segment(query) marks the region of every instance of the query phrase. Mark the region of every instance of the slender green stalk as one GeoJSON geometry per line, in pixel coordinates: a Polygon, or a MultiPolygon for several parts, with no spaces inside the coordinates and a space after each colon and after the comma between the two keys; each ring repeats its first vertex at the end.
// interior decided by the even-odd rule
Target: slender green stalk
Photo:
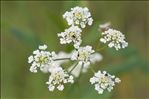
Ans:
{"type": "Polygon", "coordinates": [[[79,76],[76,82],[78,83],[80,78],[81,78],[82,72],[83,67],[84,63],[82,63],[79,76]]]}
{"type": "Polygon", "coordinates": [[[54,61],[65,60],[69,60],[71,58],[57,58],[59,59],[54,59],[54,61]]]}
{"type": "MultiPolygon", "coordinates": [[[[97,49],[100,44],[100,43],[99,39],[97,39],[94,43],[93,48],[97,49]]],[[[102,36],[100,31],[99,36],[98,38],[103,37],[102,36]]]]}
{"type": "Polygon", "coordinates": [[[84,63],[82,63],[80,71],[80,76],[83,68],[84,63]]]}
{"type": "Polygon", "coordinates": [[[92,67],[91,65],[90,68],[93,73],[95,73],[95,71],[92,67]]]}
{"type": "Polygon", "coordinates": [[[69,72],[70,73],[73,71],[78,64],[78,61],[69,72]]]}
{"type": "Polygon", "coordinates": [[[108,47],[107,46],[106,44],[105,46],[104,46],[101,48],[96,51],[100,51],[108,47]]]}

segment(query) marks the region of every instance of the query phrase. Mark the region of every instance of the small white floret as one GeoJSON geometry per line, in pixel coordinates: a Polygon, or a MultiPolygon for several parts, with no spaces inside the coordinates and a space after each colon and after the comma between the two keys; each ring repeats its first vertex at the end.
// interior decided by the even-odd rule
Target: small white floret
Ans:
{"type": "Polygon", "coordinates": [[[93,84],[94,84],[95,88],[95,90],[97,90],[99,94],[102,94],[105,89],[106,91],[106,89],[110,92],[113,88],[115,85],[115,84],[120,82],[120,79],[115,77],[114,75],[111,75],[105,71],[101,72],[102,71],[98,71],[97,74],[96,72],[92,78],[90,78],[90,83],[93,84]]]}
{"type": "Polygon", "coordinates": [[[125,41],[125,36],[119,31],[113,29],[109,29],[105,31],[101,34],[103,36],[100,38],[100,42],[105,43],[109,44],[108,45],[108,47],[112,48],[113,47],[117,50],[122,49],[120,48],[124,48],[128,46],[128,42],[125,41]]]}
{"type": "Polygon", "coordinates": [[[79,6],[70,9],[72,10],[68,12],[67,10],[63,15],[63,18],[66,19],[66,20],[68,24],[68,25],[72,25],[79,26],[82,28],[85,28],[87,24],[90,25],[92,25],[93,21],[92,16],[91,18],[91,13],[90,13],[88,8],[87,7],[81,8],[83,7],[78,7],[79,6]]]}

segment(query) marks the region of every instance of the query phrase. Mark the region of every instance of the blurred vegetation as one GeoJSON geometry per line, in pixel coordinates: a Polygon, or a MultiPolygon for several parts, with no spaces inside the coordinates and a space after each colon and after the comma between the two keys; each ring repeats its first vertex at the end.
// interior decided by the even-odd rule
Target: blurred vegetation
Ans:
{"type": "Polygon", "coordinates": [[[149,1],[125,1],[121,2],[115,1],[62,1],[1,1],[1,98],[4,99],[149,99],[149,56],[148,50],[149,38],[148,34],[149,32],[149,12],[148,14],[149,6],[149,1]],[[89,44],[91,45],[95,45],[99,44],[98,40],[99,38],[98,25],[110,21],[113,27],[123,32],[126,36],[126,38],[129,43],[129,47],[125,49],[118,51],[113,50],[115,49],[107,49],[101,53],[103,56],[103,61],[102,61],[92,66],[96,71],[100,69],[101,70],[106,70],[111,73],[121,78],[122,82],[115,87],[112,93],[106,92],[102,95],[98,95],[93,86],[90,85],[88,79],[93,75],[91,71],[81,76],[79,81],[73,85],[67,85],[63,92],[56,91],[52,92],[49,92],[46,84],[45,83],[48,79],[48,74],[38,73],[34,74],[29,71],[29,64],[27,63],[27,59],[31,52],[36,49],[38,45],[44,43],[48,45],[50,51],[64,51],[69,52],[74,48],[70,45],[60,45],[59,40],[57,37],[57,33],[64,31],[64,29],[68,27],[65,20],[62,17],[63,13],[67,10],[75,6],[84,6],[88,7],[91,12],[94,19],[94,24],[90,27],[84,28],[82,35],[83,41],[83,45],[89,44]]]}

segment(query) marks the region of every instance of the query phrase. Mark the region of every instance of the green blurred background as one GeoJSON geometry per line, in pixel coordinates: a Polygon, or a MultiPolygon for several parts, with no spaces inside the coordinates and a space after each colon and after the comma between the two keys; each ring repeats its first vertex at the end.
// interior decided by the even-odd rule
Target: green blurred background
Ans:
{"type": "Polygon", "coordinates": [[[1,1],[1,98],[4,99],[149,99],[149,72],[148,61],[149,55],[148,51],[149,37],[148,35],[149,31],[149,2],[133,1],[125,1],[121,2],[115,1],[77,1],[27,1],[1,1]],[[64,51],[69,52],[73,49],[72,45],[60,45],[57,33],[64,31],[64,29],[68,27],[65,20],[62,17],[63,13],[76,5],[84,7],[84,6],[88,7],[94,19],[94,23],[91,27],[87,26],[83,31],[82,35],[83,41],[83,45],[89,44],[91,45],[100,44],[96,41],[99,39],[98,25],[110,21],[115,29],[122,31],[124,33],[129,44],[128,48],[117,51],[113,49],[107,49],[101,52],[103,56],[103,60],[92,67],[97,71],[98,69],[102,70],[106,70],[111,73],[119,77],[122,82],[116,86],[112,92],[106,92],[105,91],[103,95],[99,95],[90,84],[88,80],[93,75],[91,71],[81,76],[79,81],[75,84],[71,86],[68,84],[63,92],[56,91],[52,92],[49,92],[46,84],[45,83],[48,79],[48,74],[44,74],[40,72],[36,74],[31,73],[29,70],[30,65],[27,63],[27,59],[30,54],[37,48],[39,44],[47,44],[50,51],[64,51]]]}

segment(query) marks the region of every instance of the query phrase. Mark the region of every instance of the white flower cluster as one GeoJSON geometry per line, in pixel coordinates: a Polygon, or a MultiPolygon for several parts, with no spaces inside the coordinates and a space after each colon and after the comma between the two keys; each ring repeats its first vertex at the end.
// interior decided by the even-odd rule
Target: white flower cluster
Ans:
{"type": "Polygon", "coordinates": [[[70,9],[72,10],[69,12],[68,11],[64,13],[63,18],[65,18],[68,23],[68,25],[76,25],[74,26],[78,25],[79,26],[80,24],[81,28],[85,28],[86,26],[86,24],[91,25],[92,25],[93,20],[91,16],[91,13],[90,13],[88,8],[84,7],[86,8],[78,7],[79,6],[70,9]]]}
{"type": "MultiPolygon", "coordinates": [[[[89,67],[91,60],[94,60],[94,57],[90,57],[92,56],[90,55],[94,53],[94,51],[91,46],[80,47],[81,43],[82,43],[81,34],[82,31],[81,28],[85,28],[85,26],[88,22],[88,25],[92,25],[93,18],[92,20],[91,15],[88,9],[88,8],[84,7],[86,8],[78,7],[74,7],[74,9],[73,7],[69,13],[67,10],[63,16],[67,21],[69,26],[70,24],[71,26],[71,27],[67,29],[65,29],[65,32],[58,33],[58,37],[62,37],[60,39],[60,43],[63,44],[68,44],[72,42],[74,43],[75,52],[74,50],[72,53],[71,60],[74,61],[74,60],[78,61],[78,64],[80,68],[83,64],[83,69],[81,70],[86,71],[87,71],[88,66],[89,67]],[[79,29],[79,24],[82,27],[80,28],[79,29]]],[[[98,57],[98,54],[96,54],[96,57],[98,57]]]]}
{"type": "MultiPolygon", "coordinates": [[[[83,73],[86,73],[90,67],[91,65],[90,64],[86,64],[82,66],[82,62],[81,62],[78,64],[77,65],[73,70],[71,73],[72,74],[76,77],[80,77],[79,76],[81,72],[83,73]]],[[[94,53],[92,54],[91,54],[89,59],[90,61],[89,62],[93,64],[95,64],[97,62],[101,61],[103,57],[102,56],[102,55],[98,53],[94,53]]],[[[68,71],[69,71],[74,67],[74,63],[72,66],[71,65],[69,69],[68,67],[68,71]]]]}
{"type": "MultiPolygon", "coordinates": [[[[64,88],[64,84],[69,83],[74,83],[74,78],[73,76],[77,77],[82,73],[86,73],[90,67],[93,72],[94,72],[90,64],[92,63],[93,64],[102,60],[102,56],[100,53],[94,52],[96,51],[91,48],[93,47],[88,45],[84,46],[81,46],[82,41],[81,36],[82,28],[85,28],[87,24],[92,25],[93,20],[89,11],[88,8],[77,7],[71,8],[70,12],[67,11],[63,16],[66,20],[70,26],[70,27],[63,32],[57,34],[60,39],[60,43],[62,44],[66,44],[73,43],[74,47],[74,49],[70,54],[63,52],[59,52],[57,55],[54,51],[52,52],[47,51],[47,45],[40,45],[38,49],[34,51],[32,55],[28,57],[28,63],[30,63],[31,64],[30,71],[34,73],[36,73],[38,68],[43,72],[45,73],[49,73],[49,80],[45,83],[48,84],[49,91],[53,91],[57,88],[61,92],[64,88]],[[63,62],[73,61],[75,64],[67,68],[62,69],[63,62]]],[[[114,47],[117,49],[124,48],[128,46],[128,44],[125,40],[125,36],[119,31],[112,29],[109,28],[110,23],[108,23],[101,26],[99,27],[103,30],[105,30],[102,34],[102,38],[100,38],[100,41],[104,43],[108,43],[109,48],[114,47]]],[[[115,84],[120,82],[120,79],[115,77],[115,76],[109,74],[105,71],[101,72],[102,71],[97,71],[91,79],[90,77],[90,82],[95,85],[95,90],[97,90],[99,94],[102,94],[105,89],[109,91],[111,91],[115,85],[115,84]]]]}
{"type": "Polygon", "coordinates": [[[97,90],[99,94],[102,94],[105,89],[106,91],[106,89],[110,92],[112,90],[116,83],[120,83],[122,81],[118,78],[117,78],[113,75],[108,74],[106,71],[100,72],[102,71],[97,71],[99,72],[95,73],[93,77],[91,78],[90,79],[91,84],[94,84],[95,88],[95,90],[97,90]]]}
{"type": "Polygon", "coordinates": [[[107,30],[103,32],[102,31],[102,36],[104,37],[100,38],[100,41],[104,43],[108,43],[108,47],[113,48],[111,47],[115,47],[116,50],[118,50],[122,48],[124,48],[128,46],[128,44],[125,40],[125,36],[119,31],[113,29],[109,29],[107,30]]]}
{"type": "Polygon", "coordinates": [[[30,71],[36,73],[37,71],[38,66],[42,72],[43,71],[44,72],[46,67],[47,68],[49,69],[48,66],[49,68],[51,64],[51,67],[53,63],[53,59],[54,59],[56,55],[55,52],[51,52],[51,53],[48,51],[46,51],[47,47],[47,45],[42,45],[44,46],[39,46],[39,49],[35,50],[34,52],[33,50],[33,55],[29,56],[28,61],[28,63],[31,63],[30,71]]]}
{"type": "Polygon", "coordinates": [[[90,61],[91,57],[90,57],[92,53],[93,55],[94,51],[94,49],[93,51],[91,46],[84,46],[86,47],[81,47],[75,51],[73,53],[71,57],[71,60],[78,60],[80,65],[84,65],[82,66],[85,67],[89,65],[90,65],[90,61]]]}
{"type": "Polygon", "coordinates": [[[72,42],[74,43],[74,47],[76,48],[80,48],[79,47],[82,41],[81,38],[81,34],[82,30],[77,26],[72,26],[68,29],[65,29],[65,32],[62,32],[58,34],[58,37],[62,37],[60,39],[60,43],[63,44],[68,44],[72,42]]]}
{"type": "Polygon", "coordinates": [[[81,37],[81,32],[82,32],[81,28],[85,28],[86,26],[86,24],[91,25],[92,25],[93,20],[89,11],[88,8],[84,7],[86,8],[78,7],[74,7],[73,9],[72,7],[70,12],[66,11],[64,15],[63,14],[63,18],[65,18],[69,26],[70,24],[71,26],[71,27],[67,29],[64,30],[66,31],[59,33],[58,32],[58,37],[60,37],[60,43],[63,44],[68,44],[72,42],[74,43],[74,47],[77,49],[79,48],[82,42],[81,37]]]}
{"type": "Polygon", "coordinates": [[[65,72],[62,68],[58,67],[59,68],[54,68],[53,71],[52,71],[50,76],[49,77],[49,81],[45,83],[49,85],[48,89],[49,87],[49,91],[53,91],[55,88],[56,86],[58,90],[62,91],[64,89],[64,85],[62,84],[69,83],[73,83],[74,82],[73,77],[74,76],[69,76],[67,72],[65,72]]]}
{"type": "Polygon", "coordinates": [[[33,50],[33,55],[29,56],[28,61],[28,63],[31,63],[30,71],[35,73],[37,72],[37,68],[39,67],[41,71],[45,73],[49,73],[51,74],[49,78],[49,81],[46,83],[49,84],[49,91],[53,91],[56,85],[57,87],[57,89],[62,91],[64,89],[64,85],[62,84],[67,83],[71,83],[75,82],[73,80],[73,76],[68,74],[67,72],[63,70],[63,69],[59,66],[64,62],[66,61],[57,61],[57,59],[61,59],[61,55],[63,55],[68,56],[68,55],[62,52],[57,55],[56,56],[55,52],[51,52],[51,53],[47,51],[46,52],[47,46],[48,45],[43,45],[39,46],[39,49],[38,49],[34,51],[33,50]]]}

